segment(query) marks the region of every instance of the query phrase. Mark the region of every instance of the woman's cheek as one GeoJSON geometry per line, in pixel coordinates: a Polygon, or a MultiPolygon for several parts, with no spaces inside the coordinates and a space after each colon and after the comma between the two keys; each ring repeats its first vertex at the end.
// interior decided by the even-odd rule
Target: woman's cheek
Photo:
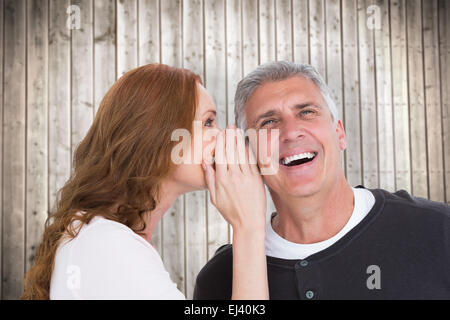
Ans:
{"type": "Polygon", "coordinates": [[[221,131],[217,128],[212,128],[204,131],[203,138],[203,159],[206,163],[211,164],[213,160],[212,160],[214,156],[216,143],[216,138],[217,134],[221,131]]]}

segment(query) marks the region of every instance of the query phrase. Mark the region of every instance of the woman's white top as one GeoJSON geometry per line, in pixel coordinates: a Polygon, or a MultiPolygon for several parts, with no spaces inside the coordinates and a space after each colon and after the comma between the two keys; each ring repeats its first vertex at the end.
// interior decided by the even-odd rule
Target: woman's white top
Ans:
{"type": "Polygon", "coordinates": [[[97,216],[92,219],[88,225],[83,225],[78,235],[71,240],[65,238],[58,247],[55,258],[55,262],[50,285],[50,299],[185,299],[184,295],[178,290],[176,285],[170,278],[156,249],[142,237],[133,232],[130,228],[120,223],[97,216]]]}

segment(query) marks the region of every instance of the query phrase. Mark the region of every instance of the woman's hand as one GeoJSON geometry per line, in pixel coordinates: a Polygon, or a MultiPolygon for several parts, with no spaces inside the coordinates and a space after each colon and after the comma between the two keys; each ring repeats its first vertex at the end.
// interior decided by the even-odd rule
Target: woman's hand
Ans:
{"type": "Polygon", "coordinates": [[[211,202],[216,206],[227,222],[231,224],[235,232],[239,230],[264,230],[265,225],[266,207],[266,197],[264,184],[251,149],[246,145],[242,130],[237,129],[233,126],[229,126],[225,132],[221,131],[216,137],[215,158],[215,172],[211,164],[202,163],[205,173],[206,183],[210,192],[211,202]]]}
{"type": "Polygon", "coordinates": [[[210,192],[211,200],[223,216],[233,227],[233,286],[232,299],[268,299],[267,263],[265,253],[265,245],[266,197],[264,184],[251,149],[245,144],[245,140],[241,130],[237,130],[234,126],[228,128],[226,133],[222,132],[216,137],[215,160],[215,171],[210,164],[202,163],[205,173],[206,183],[210,192]]]}

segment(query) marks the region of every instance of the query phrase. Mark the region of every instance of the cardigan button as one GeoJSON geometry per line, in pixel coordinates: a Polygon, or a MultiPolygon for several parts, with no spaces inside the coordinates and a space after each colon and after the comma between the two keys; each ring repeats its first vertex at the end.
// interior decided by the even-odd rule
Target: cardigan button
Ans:
{"type": "Polygon", "coordinates": [[[312,290],[308,290],[305,294],[306,298],[309,299],[313,299],[314,295],[314,292],[312,290]]]}

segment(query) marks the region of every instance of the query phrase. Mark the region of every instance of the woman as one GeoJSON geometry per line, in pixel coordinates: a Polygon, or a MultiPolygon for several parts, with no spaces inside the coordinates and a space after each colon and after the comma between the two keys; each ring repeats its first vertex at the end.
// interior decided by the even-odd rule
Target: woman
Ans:
{"type": "MultiPolygon", "coordinates": [[[[133,69],[124,75],[112,86],[103,99],[90,130],[78,146],[74,155],[72,175],[60,192],[55,213],[47,220],[42,241],[37,252],[34,265],[26,275],[23,299],[183,299],[184,297],[171,280],[157,252],[151,245],[152,234],[159,221],[177,197],[187,192],[204,189],[208,185],[213,203],[233,228],[234,259],[233,299],[268,299],[268,291],[264,248],[265,196],[262,180],[255,165],[250,165],[248,160],[242,164],[235,164],[226,156],[236,149],[236,143],[221,132],[217,134],[216,156],[222,159],[215,171],[211,165],[211,156],[204,155],[201,163],[186,163],[175,165],[170,155],[177,142],[170,139],[175,129],[185,129],[193,133],[193,121],[202,121],[201,135],[211,134],[210,130],[217,130],[215,119],[215,107],[203,86],[200,77],[187,70],[156,64],[152,64],[133,69]]],[[[203,149],[210,147],[214,140],[202,144],[203,149]]],[[[189,148],[193,148],[194,135],[189,148]]],[[[195,150],[182,150],[188,154],[195,150]]]]}

